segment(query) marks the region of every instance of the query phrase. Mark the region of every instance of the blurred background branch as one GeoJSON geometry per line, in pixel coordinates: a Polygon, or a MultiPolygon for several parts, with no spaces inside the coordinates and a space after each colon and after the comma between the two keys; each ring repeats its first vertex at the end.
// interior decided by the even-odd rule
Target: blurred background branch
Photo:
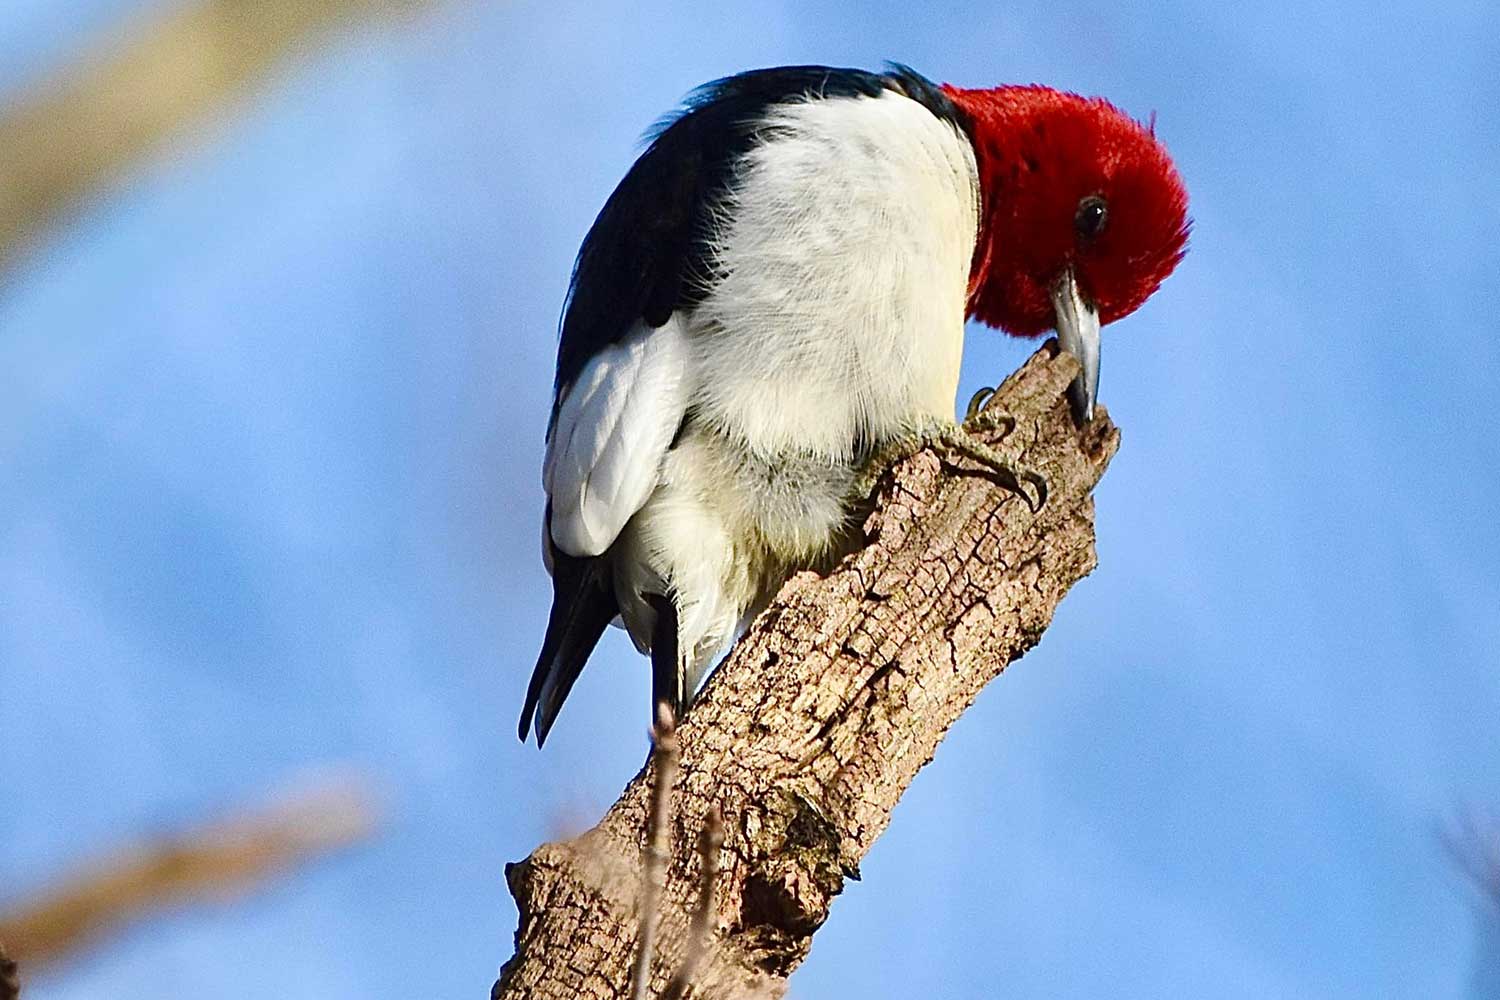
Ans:
{"type": "MultiPolygon", "coordinates": [[[[28,973],[74,954],[128,924],[173,907],[202,902],[230,902],[267,881],[286,875],[303,862],[368,838],[376,826],[376,810],[365,782],[347,774],[279,793],[268,806],[241,809],[224,820],[181,834],[123,849],[94,860],[33,894],[0,910],[0,937],[14,962],[28,973]]],[[[0,1000],[9,998],[0,986],[0,1000]]]]}
{"type": "Polygon", "coordinates": [[[1500,908],[1500,817],[1471,806],[1459,812],[1439,827],[1439,837],[1454,864],[1471,882],[1486,903],[1500,908]]]}
{"type": "Polygon", "coordinates": [[[20,989],[16,962],[10,959],[4,947],[3,941],[0,941],[0,1000],[16,1000],[20,995],[20,989]]]}
{"type": "Polygon", "coordinates": [[[351,24],[418,8],[421,0],[206,0],[112,35],[109,42],[58,75],[33,86],[8,106],[0,106],[0,275],[14,267],[29,241],[83,200],[192,127],[207,124],[284,59],[305,53],[316,38],[338,23],[351,24]]]}

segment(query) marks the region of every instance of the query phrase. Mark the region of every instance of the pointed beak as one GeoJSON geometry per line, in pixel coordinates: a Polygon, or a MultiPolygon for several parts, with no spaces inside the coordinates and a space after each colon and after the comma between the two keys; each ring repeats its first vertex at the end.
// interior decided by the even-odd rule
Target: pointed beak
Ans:
{"type": "Polygon", "coordinates": [[[1051,294],[1056,316],[1056,328],[1061,346],[1080,362],[1082,371],[1069,388],[1069,397],[1075,417],[1083,424],[1092,420],[1098,389],[1100,354],[1100,323],[1098,314],[1092,304],[1085,302],[1080,293],[1071,267],[1066,269],[1053,285],[1051,294]]]}

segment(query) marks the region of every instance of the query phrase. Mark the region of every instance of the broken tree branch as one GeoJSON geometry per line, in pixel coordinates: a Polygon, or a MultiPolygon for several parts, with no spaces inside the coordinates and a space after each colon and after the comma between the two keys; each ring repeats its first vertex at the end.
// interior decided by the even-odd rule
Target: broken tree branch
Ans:
{"type": "MultiPolygon", "coordinates": [[[[804,959],[838,892],[890,821],[891,810],[952,725],[990,680],[1037,642],[1066,591],[1095,566],[1092,491],[1118,446],[1118,432],[1104,413],[1082,430],[1072,423],[1063,393],[1079,367],[1051,341],[1001,387],[989,404],[1016,418],[1015,429],[988,444],[1047,479],[1051,499],[1037,512],[971,469],[956,469],[928,450],[898,464],[882,481],[873,511],[864,522],[865,545],[822,578],[808,572],[792,578],[708,683],[678,730],[681,754],[668,869],[662,896],[654,986],[659,991],[692,948],[691,917],[701,891],[703,857],[692,845],[714,805],[723,809],[724,839],[707,949],[688,994],[695,999],[782,995],[787,975],[804,959]]],[[[545,844],[506,871],[520,914],[514,953],[491,992],[494,998],[614,1000],[628,995],[633,944],[641,904],[639,866],[652,785],[643,771],[594,829],[571,841],[545,844]]]]}

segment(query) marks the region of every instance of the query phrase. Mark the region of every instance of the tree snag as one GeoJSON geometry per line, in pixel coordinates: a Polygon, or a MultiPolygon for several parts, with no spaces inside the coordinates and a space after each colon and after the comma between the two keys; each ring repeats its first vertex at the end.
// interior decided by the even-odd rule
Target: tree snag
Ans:
{"type": "MultiPolygon", "coordinates": [[[[779,997],[829,913],[830,904],[889,822],[891,810],[953,723],[991,679],[1038,641],[1065,592],[1095,566],[1092,491],[1118,446],[1119,433],[1104,412],[1082,430],[1073,424],[1063,392],[1080,368],[1050,341],[1001,386],[988,405],[1015,417],[1016,427],[1002,438],[980,436],[1007,457],[1046,478],[1051,497],[1037,514],[967,465],[955,466],[929,449],[898,463],[883,479],[863,528],[866,544],[824,577],[805,572],[792,578],[710,679],[677,731],[680,759],[650,991],[657,997],[694,951],[693,915],[700,907],[703,853],[695,848],[712,810],[720,809],[724,828],[708,937],[686,997],[699,998],[779,997]]],[[[520,913],[514,953],[491,992],[496,1000],[612,1000],[628,996],[641,898],[641,863],[652,791],[648,768],[636,776],[596,827],[573,840],[544,844],[505,872],[520,913]]]]}

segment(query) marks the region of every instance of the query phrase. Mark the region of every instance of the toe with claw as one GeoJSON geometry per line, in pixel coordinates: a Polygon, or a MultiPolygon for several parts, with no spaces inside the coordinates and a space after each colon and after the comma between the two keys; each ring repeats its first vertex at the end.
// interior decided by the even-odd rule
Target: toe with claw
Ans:
{"type": "MultiPolygon", "coordinates": [[[[1038,474],[1027,470],[1018,470],[1002,455],[958,425],[948,425],[939,429],[932,442],[941,446],[955,456],[966,458],[982,466],[996,484],[1021,498],[1033,512],[1040,510],[1049,495],[1046,480],[1038,474]],[[1031,484],[1035,491],[1035,497],[1023,486],[1023,482],[1031,484]]],[[[1005,434],[1014,427],[1014,418],[998,413],[991,419],[998,422],[995,426],[1006,426],[1005,434]]]]}
{"type": "Polygon", "coordinates": [[[965,426],[971,426],[977,430],[989,430],[998,431],[997,437],[1003,440],[1016,428],[1016,420],[1012,415],[993,409],[984,409],[965,420],[965,426]]]}
{"type": "MultiPolygon", "coordinates": [[[[932,447],[953,457],[967,459],[981,466],[996,484],[1021,498],[1033,512],[1040,510],[1048,496],[1047,483],[1041,475],[1025,470],[1018,470],[1003,456],[958,424],[947,421],[932,420],[918,425],[906,434],[888,443],[870,458],[851,492],[859,498],[867,496],[886,469],[896,462],[927,447],[932,447]],[[1031,491],[1022,484],[1031,484],[1031,491]]],[[[988,395],[980,392],[970,404],[970,420],[979,429],[1000,429],[1002,438],[1015,428],[1015,419],[1009,415],[981,409],[988,395]]]]}
{"type": "Polygon", "coordinates": [[[985,405],[996,393],[996,387],[983,387],[973,394],[966,408],[964,422],[968,422],[973,420],[982,412],[985,405]]]}

